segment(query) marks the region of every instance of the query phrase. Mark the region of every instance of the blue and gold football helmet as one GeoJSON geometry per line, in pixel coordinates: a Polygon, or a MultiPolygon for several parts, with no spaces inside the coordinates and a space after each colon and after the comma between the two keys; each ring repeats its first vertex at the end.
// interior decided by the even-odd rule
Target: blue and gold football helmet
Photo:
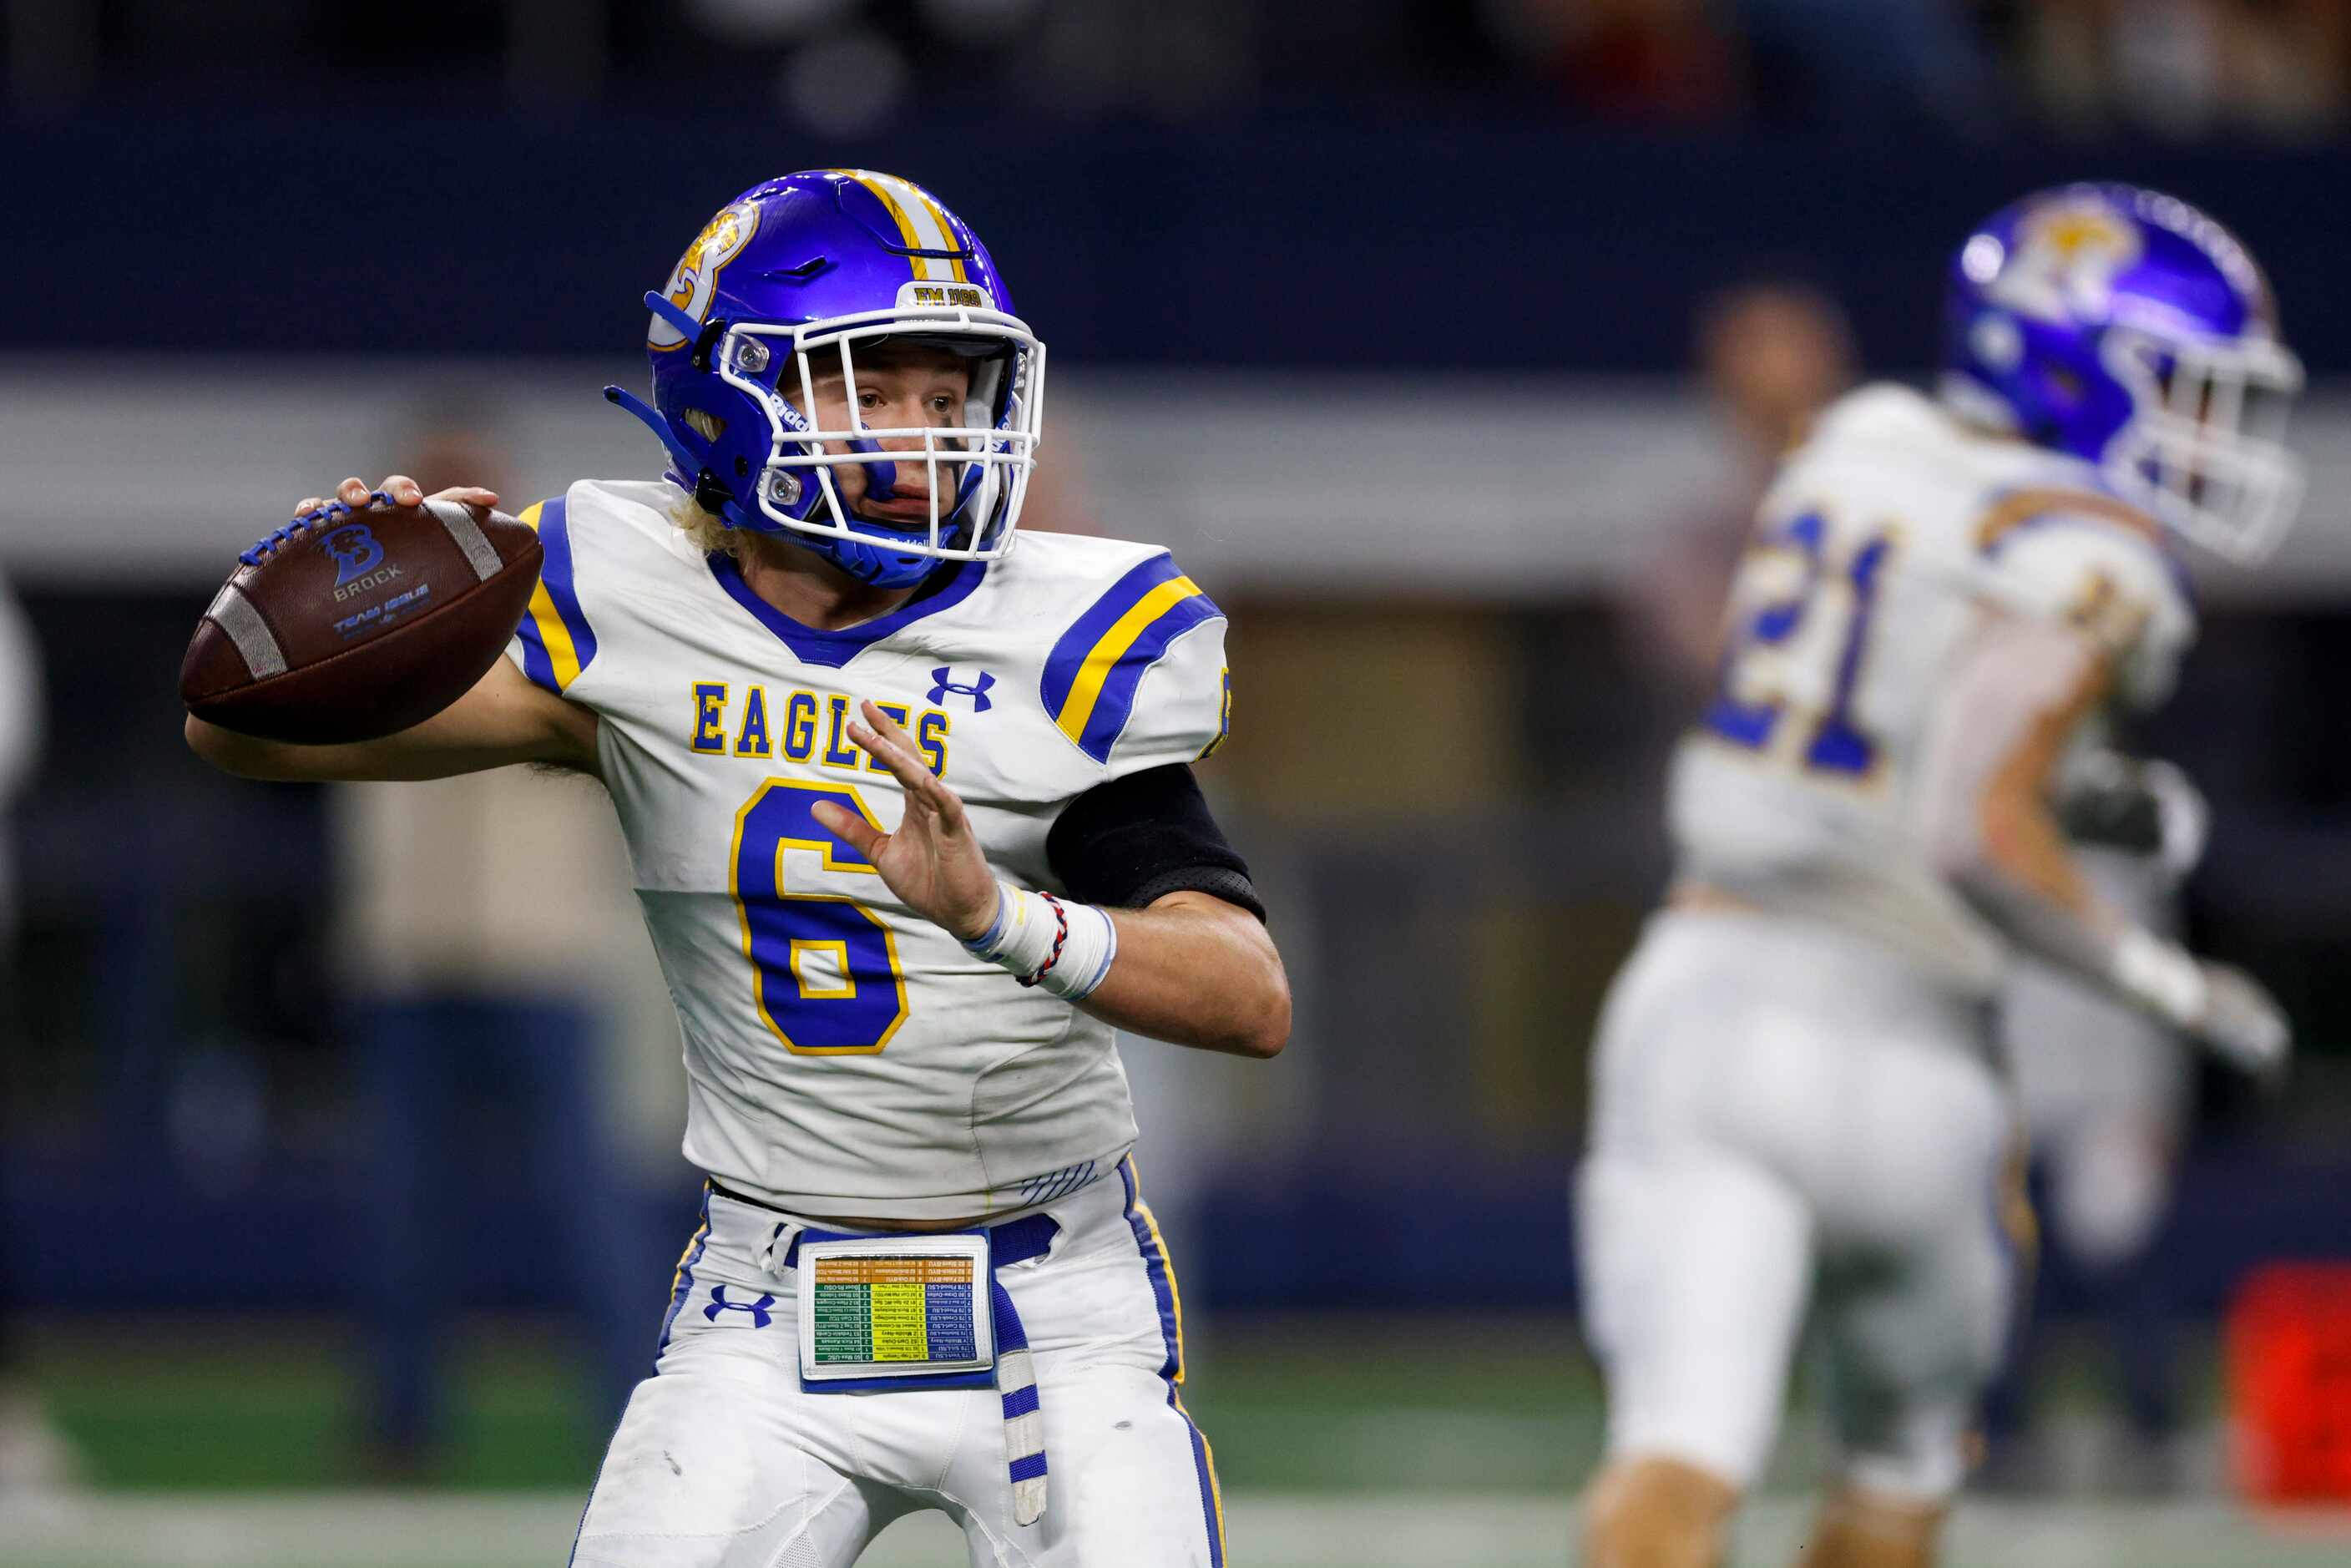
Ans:
{"type": "Polygon", "coordinates": [[[2096,465],[2111,489],[2194,542],[2246,565],[2266,558],[2289,528],[2304,492],[2304,468],[2282,443],[2287,410],[2304,383],[2299,360],[2281,342],[2271,287],[2245,247],[2217,222],[2181,200],[2129,185],[2082,183],[2035,193],[1991,216],[1967,239],[1956,256],[1949,284],[1941,392],[1961,413],[2096,465]]]}
{"type": "Polygon", "coordinates": [[[862,580],[885,588],[916,583],[941,561],[997,559],[1011,546],[1029,480],[1041,422],[1045,348],[1012,310],[991,258],[971,229],[927,192],[903,179],[862,170],[798,172],[755,186],[721,208],[687,249],[663,289],[647,295],[653,405],[612,386],[604,392],[659,435],[673,461],[667,476],[726,526],[785,534],[862,580]],[[948,349],[970,361],[970,392],[960,423],[949,427],[872,428],[858,411],[857,355],[884,340],[948,349]],[[930,503],[927,526],[864,517],[844,500],[835,473],[852,464],[864,469],[866,497],[888,502],[905,465],[922,465],[930,503]],[[846,377],[846,427],[820,429],[814,379],[833,372],[846,377]]]}

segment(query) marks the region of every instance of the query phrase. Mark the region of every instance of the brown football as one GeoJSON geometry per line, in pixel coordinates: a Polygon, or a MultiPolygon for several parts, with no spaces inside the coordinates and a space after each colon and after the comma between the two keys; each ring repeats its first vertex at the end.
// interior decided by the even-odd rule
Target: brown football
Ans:
{"type": "Polygon", "coordinates": [[[279,535],[228,579],[202,620],[183,659],[180,694],[191,713],[226,728],[281,742],[328,744],[373,739],[408,727],[441,711],[471,688],[502,653],[538,582],[543,550],[534,529],[506,515],[450,501],[428,501],[418,507],[376,508],[341,515],[279,535]]]}

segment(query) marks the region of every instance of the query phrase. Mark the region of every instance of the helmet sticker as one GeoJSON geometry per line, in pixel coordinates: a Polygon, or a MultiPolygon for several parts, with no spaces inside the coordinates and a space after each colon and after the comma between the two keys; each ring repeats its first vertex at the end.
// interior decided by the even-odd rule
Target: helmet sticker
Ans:
{"type": "MultiPolygon", "coordinates": [[[[663,290],[671,302],[698,321],[705,319],[714,299],[717,274],[744,249],[758,228],[758,208],[750,202],[737,202],[718,212],[684,252],[663,290]]],[[[659,352],[684,346],[687,338],[669,322],[656,316],[648,329],[648,347],[659,352]]]]}
{"type": "Polygon", "coordinates": [[[2116,278],[2139,259],[2145,244],[2137,228],[2099,195],[2074,195],[2045,204],[2028,214],[2020,225],[2013,251],[1986,289],[1987,298],[2029,316],[2052,322],[2104,313],[2116,278]]]}
{"type": "Polygon", "coordinates": [[[977,284],[965,282],[947,283],[925,281],[910,281],[899,287],[896,302],[899,308],[953,308],[994,309],[994,301],[985,288],[977,284]]]}

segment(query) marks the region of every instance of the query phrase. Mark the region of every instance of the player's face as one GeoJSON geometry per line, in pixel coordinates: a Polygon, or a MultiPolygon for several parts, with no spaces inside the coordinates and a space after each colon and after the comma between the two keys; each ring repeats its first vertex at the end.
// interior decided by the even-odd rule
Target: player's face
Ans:
{"type": "MultiPolygon", "coordinates": [[[[962,424],[971,382],[970,361],[950,350],[925,345],[883,344],[870,347],[855,354],[857,415],[865,427],[876,429],[947,428],[962,424]]],[[[869,476],[862,465],[850,465],[831,470],[844,504],[863,517],[893,525],[927,528],[932,503],[926,464],[898,464],[891,500],[869,499],[869,476]]],[[[816,361],[810,369],[816,406],[811,416],[819,428],[840,429],[850,425],[848,383],[837,359],[816,361]]],[[[876,437],[876,444],[885,451],[920,451],[924,444],[919,436],[876,437]]],[[[936,469],[941,486],[950,487],[960,468],[942,465],[936,469]]]]}

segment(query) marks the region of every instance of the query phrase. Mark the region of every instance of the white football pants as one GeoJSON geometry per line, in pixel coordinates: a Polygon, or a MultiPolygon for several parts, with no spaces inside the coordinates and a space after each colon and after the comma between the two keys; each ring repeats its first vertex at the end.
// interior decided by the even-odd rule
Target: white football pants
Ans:
{"type": "Polygon", "coordinates": [[[1135,1193],[1133,1163],[1045,1208],[1062,1227],[1047,1256],[998,1270],[1022,1321],[1035,1362],[1049,1464],[1047,1511],[1034,1526],[1014,1523],[1000,1398],[996,1388],[811,1395],[800,1387],[794,1270],[766,1260],[779,1215],[714,1194],[679,1270],[653,1375],[637,1386],[611,1442],[583,1518],[571,1563],[578,1568],[847,1568],[883,1526],[914,1509],[943,1510],[964,1530],[973,1568],[1223,1568],[1221,1521],[1210,1452],[1180,1405],[1180,1302],[1155,1223],[1135,1193]]]}
{"type": "Polygon", "coordinates": [[[1609,1456],[1677,1458],[1744,1489],[1770,1453],[1807,1307],[1818,1317],[1834,1375],[1834,1412],[1850,1482],[1896,1498],[1938,1501],[1958,1488],[1979,1389],[1995,1370],[2007,1321],[2012,1258],[2001,1205],[2014,1121],[1988,1053],[1981,1004],[1936,987],[1876,944],[1819,925],[1756,913],[1669,911],[1655,918],[1607,998],[1595,1047],[1593,1126],[1578,1183],[1579,1249],[1587,1335],[1606,1374],[1609,1456]]]}

